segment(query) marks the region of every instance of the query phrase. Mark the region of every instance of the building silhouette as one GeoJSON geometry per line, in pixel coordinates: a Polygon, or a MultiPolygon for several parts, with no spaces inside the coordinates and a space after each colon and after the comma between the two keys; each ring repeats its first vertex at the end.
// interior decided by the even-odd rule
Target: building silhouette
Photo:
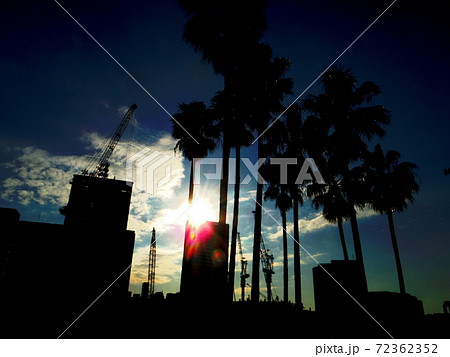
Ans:
{"type": "Polygon", "coordinates": [[[132,183],[119,180],[79,175],[74,175],[72,182],[72,186],[67,206],[60,210],[65,217],[64,225],[72,227],[77,229],[83,227],[87,228],[111,230],[126,230],[132,191],[132,183]]]}
{"type": "Polygon", "coordinates": [[[327,314],[337,314],[342,311],[346,311],[353,310],[357,307],[352,297],[361,300],[367,295],[367,287],[363,267],[361,263],[355,260],[333,260],[330,262],[313,268],[314,295],[315,303],[315,308],[317,312],[327,314]]]}
{"type": "Polygon", "coordinates": [[[184,301],[188,300],[192,302],[202,303],[211,302],[215,303],[222,301],[226,298],[227,284],[228,242],[228,225],[209,221],[204,223],[198,227],[191,225],[188,220],[186,225],[180,289],[180,294],[184,301]]]}
{"type": "Polygon", "coordinates": [[[327,319],[336,338],[351,335],[355,337],[376,336],[383,337],[383,330],[377,327],[377,322],[397,338],[418,337],[424,332],[422,327],[424,315],[423,303],[416,297],[406,293],[382,291],[368,291],[362,266],[358,261],[350,260],[334,260],[330,262],[313,268],[315,308],[320,318],[327,319]]]}
{"type": "Polygon", "coordinates": [[[131,196],[131,184],[123,181],[75,175],[68,204],[62,211],[65,216],[64,225],[22,221],[18,210],[0,208],[1,250],[0,254],[1,272],[1,304],[3,323],[7,325],[9,337],[57,337],[97,298],[101,295],[103,307],[113,308],[127,301],[130,272],[135,236],[134,232],[126,230],[131,196]]]}
{"type": "Polygon", "coordinates": [[[149,296],[149,285],[148,280],[147,282],[143,282],[141,288],[141,297],[147,299],[149,296]]]}

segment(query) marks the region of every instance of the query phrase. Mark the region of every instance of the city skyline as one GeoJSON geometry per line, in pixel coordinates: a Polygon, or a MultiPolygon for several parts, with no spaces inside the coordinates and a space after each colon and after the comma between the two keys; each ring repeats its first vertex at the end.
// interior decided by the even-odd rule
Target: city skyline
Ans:
{"type": "MultiPolygon", "coordinates": [[[[129,78],[55,3],[26,5],[20,18],[16,18],[19,5],[8,5],[5,34],[0,35],[6,49],[2,57],[2,76],[7,84],[2,89],[4,113],[1,123],[0,206],[17,208],[25,220],[61,223],[63,218],[57,210],[67,202],[70,177],[83,169],[87,158],[115,129],[125,108],[136,101],[138,106],[132,142],[125,136],[113,155],[111,175],[124,180],[124,160],[145,147],[171,155],[176,141],[170,137],[170,117],[129,78]]],[[[444,41],[449,27],[431,10],[399,1],[336,63],[350,68],[360,81],[372,80],[381,86],[383,93],[374,101],[390,110],[392,116],[386,137],[380,140],[384,148],[398,150],[403,160],[418,163],[421,187],[413,205],[395,217],[407,291],[423,300],[426,313],[442,312],[442,303],[450,297],[445,278],[450,268],[446,255],[450,244],[448,237],[450,182],[443,172],[450,164],[449,146],[447,136],[449,125],[444,108],[448,85],[449,70],[445,66],[450,56],[444,41]]],[[[177,103],[198,100],[208,102],[224,83],[182,39],[182,26],[186,19],[176,1],[147,4],[112,2],[96,4],[61,2],[62,5],[122,63],[171,114],[177,112],[177,103]],[[126,7],[135,10],[123,18],[126,7]]],[[[286,99],[287,106],[390,4],[371,4],[364,8],[351,1],[341,8],[324,1],[316,5],[281,1],[276,4],[270,3],[267,11],[268,29],[264,41],[271,44],[276,55],[288,57],[292,62],[288,75],[294,79],[294,95],[286,99]]],[[[163,233],[179,216],[179,225],[158,239],[156,291],[177,292],[179,288],[184,220],[180,215],[187,203],[188,163],[176,155],[171,162],[173,175],[170,182],[152,196],[142,190],[134,191],[128,229],[136,231],[135,257],[140,256],[142,261],[134,261],[131,289],[139,293],[146,256],[152,228],[163,233]]],[[[394,259],[390,244],[387,219],[368,209],[360,213],[359,219],[369,290],[398,291],[394,259]]],[[[301,242],[320,263],[342,258],[336,226],[325,223],[307,201],[300,211],[301,242]]],[[[245,258],[251,262],[251,242],[253,238],[254,183],[242,187],[240,226],[245,258]]],[[[274,286],[280,296],[282,289],[281,227],[267,214],[263,214],[263,235],[275,257],[274,286]]],[[[305,308],[313,307],[311,268],[317,264],[302,251],[305,308]]],[[[207,218],[218,220],[218,181],[200,185],[199,193],[216,212],[207,218]]],[[[272,216],[280,220],[278,211],[271,202],[264,202],[264,206],[272,216]]],[[[228,222],[231,222],[233,186],[229,187],[228,222]]],[[[255,159],[255,147],[243,149],[242,156],[255,159]]],[[[350,257],[353,253],[348,222],[345,228],[350,257]]],[[[309,92],[316,93],[321,89],[318,82],[309,92]]],[[[293,300],[293,282],[288,289],[293,300]]],[[[210,156],[221,156],[219,150],[210,156]]],[[[290,252],[294,242],[289,240],[290,252]]]]}

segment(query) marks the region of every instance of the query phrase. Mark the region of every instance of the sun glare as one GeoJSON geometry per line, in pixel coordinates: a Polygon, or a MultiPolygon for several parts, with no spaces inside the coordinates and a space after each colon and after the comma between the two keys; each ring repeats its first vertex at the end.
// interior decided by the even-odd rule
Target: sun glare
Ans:
{"type": "Polygon", "coordinates": [[[198,227],[203,223],[207,221],[214,221],[215,219],[214,210],[210,202],[204,199],[199,199],[193,203],[193,207],[189,209],[187,217],[190,223],[196,227],[198,227]]]}

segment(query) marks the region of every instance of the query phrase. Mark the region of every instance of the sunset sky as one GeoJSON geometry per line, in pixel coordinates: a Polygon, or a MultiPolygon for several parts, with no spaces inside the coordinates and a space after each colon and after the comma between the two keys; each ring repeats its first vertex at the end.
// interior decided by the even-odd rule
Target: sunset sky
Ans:
{"type": "MultiPolygon", "coordinates": [[[[58,209],[67,203],[71,176],[83,169],[89,157],[113,133],[127,108],[135,102],[138,106],[135,114],[136,122],[125,133],[112,158],[112,176],[125,180],[125,160],[145,147],[171,156],[171,180],[153,194],[134,188],[128,228],[137,232],[130,289],[139,293],[141,281],[145,281],[151,228],[155,227],[158,239],[157,246],[156,291],[179,292],[183,233],[186,216],[189,163],[172,151],[176,143],[171,137],[170,116],[140,87],[53,1],[31,1],[18,0],[2,6],[0,40],[2,47],[0,58],[0,93],[2,113],[0,121],[0,206],[18,209],[23,220],[63,223],[58,209]]],[[[391,122],[383,139],[374,141],[371,147],[380,142],[385,150],[399,150],[403,160],[417,163],[421,187],[414,204],[403,213],[394,215],[405,277],[406,291],[424,301],[425,313],[441,312],[443,300],[449,300],[450,246],[450,176],[444,176],[443,170],[450,167],[450,122],[448,118],[448,100],[450,92],[449,23],[435,1],[422,2],[399,0],[335,63],[351,69],[360,81],[375,81],[383,92],[374,102],[391,110],[391,122]]],[[[81,1],[60,0],[60,4],[170,113],[176,113],[178,103],[202,100],[208,103],[217,91],[223,89],[223,79],[182,40],[183,25],[187,18],[175,0],[81,1]]],[[[271,44],[275,55],[290,58],[291,66],[287,74],[294,82],[294,95],[285,99],[287,106],[390,5],[392,1],[342,1],[303,1],[271,0],[267,9],[268,29],[263,41],[271,44]]],[[[399,291],[387,219],[368,209],[358,213],[369,291],[399,291]]],[[[302,278],[304,306],[314,308],[312,270],[315,265],[342,258],[337,227],[328,224],[307,200],[300,210],[300,240],[311,256],[302,251],[302,278]]],[[[282,230],[274,220],[281,222],[279,213],[272,202],[264,202],[263,235],[275,258],[274,287],[282,299],[282,230]]],[[[250,275],[254,201],[256,181],[241,187],[241,197],[239,229],[250,275]]],[[[195,187],[195,196],[206,219],[218,220],[218,181],[209,181],[195,187]]],[[[256,144],[243,150],[242,156],[256,162],[256,144]]],[[[350,256],[354,255],[349,223],[345,223],[345,230],[350,256]]],[[[232,220],[233,185],[229,185],[228,223],[232,220]]],[[[290,260],[289,273],[293,276],[292,258],[294,241],[288,237],[290,260]]],[[[317,82],[308,92],[317,94],[322,86],[317,82]]],[[[290,278],[290,300],[294,299],[293,278],[290,278]]],[[[288,212],[289,232],[292,233],[292,212],[288,212]]],[[[210,157],[221,157],[218,150],[210,157]]],[[[243,167],[242,178],[249,173],[243,167]]],[[[266,286],[261,279],[262,293],[266,286]]]]}

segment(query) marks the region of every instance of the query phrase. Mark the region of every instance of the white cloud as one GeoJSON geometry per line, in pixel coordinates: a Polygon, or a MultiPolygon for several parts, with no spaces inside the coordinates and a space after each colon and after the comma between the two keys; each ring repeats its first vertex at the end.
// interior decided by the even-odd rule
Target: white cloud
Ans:
{"type": "Polygon", "coordinates": [[[321,213],[313,213],[307,218],[305,218],[299,219],[299,224],[300,234],[303,234],[311,232],[317,231],[325,227],[333,225],[333,224],[329,222],[324,219],[321,213]]]}
{"type": "Polygon", "coordinates": [[[367,207],[363,209],[356,209],[357,213],[357,218],[359,219],[368,218],[374,216],[379,215],[379,213],[375,212],[372,208],[368,207],[367,207]]]}
{"type": "MultiPolygon", "coordinates": [[[[318,231],[326,227],[333,226],[336,225],[325,220],[321,212],[314,212],[305,218],[301,218],[298,220],[300,235],[318,231]]],[[[265,234],[268,240],[272,241],[276,241],[282,238],[283,232],[282,226],[278,224],[271,218],[276,226],[271,232],[265,234]]],[[[378,214],[372,209],[368,208],[363,209],[365,210],[357,209],[357,218],[362,219],[371,217],[378,214]]],[[[291,235],[293,238],[293,223],[288,221],[286,229],[288,236],[291,235]]],[[[270,213],[281,225],[281,221],[271,212],[270,213]]]]}
{"type": "Polygon", "coordinates": [[[23,205],[28,205],[33,202],[43,205],[48,204],[57,205],[61,206],[67,202],[70,189],[70,181],[74,172],[80,171],[85,159],[74,156],[65,156],[51,155],[47,151],[32,147],[26,147],[13,149],[18,153],[18,157],[12,162],[6,164],[5,166],[10,169],[15,177],[4,179],[2,186],[2,199],[10,201],[15,201],[23,205]]]}
{"type": "MultiPolygon", "coordinates": [[[[7,178],[3,181],[1,197],[9,201],[16,201],[23,205],[27,205],[33,202],[40,204],[63,205],[67,203],[70,187],[70,181],[73,175],[79,173],[86,167],[92,156],[88,155],[77,156],[71,155],[54,155],[44,150],[33,147],[13,148],[18,155],[15,160],[4,165],[12,172],[14,177],[7,178]]],[[[154,151],[172,154],[175,141],[166,133],[149,146],[142,143],[134,143],[124,142],[118,144],[110,160],[110,177],[115,177],[119,179],[125,179],[125,163],[127,158],[146,147],[150,147],[154,151]]],[[[151,198],[167,198],[172,197],[176,188],[180,186],[184,173],[182,158],[174,156],[170,161],[171,171],[171,179],[160,190],[156,190],[151,198]]],[[[150,195],[141,190],[133,189],[133,204],[132,209],[142,215],[148,208],[145,204],[150,195]]],[[[81,139],[86,142],[88,147],[94,150],[99,150],[107,141],[104,137],[96,133],[85,133],[81,139]]]]}
{"type": "Polygon", "coordinates": [[[310,255],[309,255],[304,252],[303,253],[303,259],[300,260],[301,265],[306,265],[312,263],[317,263],[316,261],[318,257],[326,255],[326,253],[318,253],[310,255]]]}
{"type": "MultiPolygon", "coordinates": [[[[109,176],[124,180],[126,179],[126,165],[127,159],[138,153],[144,149],[150,149],[149,153],[153,153],[158,152],[162,155],[169,155],[171,158],[164,167],[157,167],[153,172],[155,182],[166,176],[165,167],[170,166],[170,179],[160,187],[154,187],[152,198],[156,197],[169,198],[173,196],[174,190],[180,186],[181,182],[184,177],[183,158],[181,155],[175,155],[173,150],[177,141],[168,133],[161,132],[159,137],[150,143],[122,140],[117,145],[110,160],[110,169],[109,176]]],[[[106,139],[97,133],[86,133],[82,136],[82,140],[87,143],[87,148],[96,151],[101,151],[105,146],[109,139],[106,139]]],[[[136,192],[140,191],[144,192],[144,189],[139,189],[135,186],[132,191],[136,192]]]]}
{"type": "MultiPolygon", "coordinates": [[[[254,198],[256,198],[256,190],[251,190],[245,191],[241,189],[240,193],[241,193],[239,200],[240,203],[249,201],[254,202],[254,198]]],[[[233,201],[234,203],[234,200],[233,201]]]]}

